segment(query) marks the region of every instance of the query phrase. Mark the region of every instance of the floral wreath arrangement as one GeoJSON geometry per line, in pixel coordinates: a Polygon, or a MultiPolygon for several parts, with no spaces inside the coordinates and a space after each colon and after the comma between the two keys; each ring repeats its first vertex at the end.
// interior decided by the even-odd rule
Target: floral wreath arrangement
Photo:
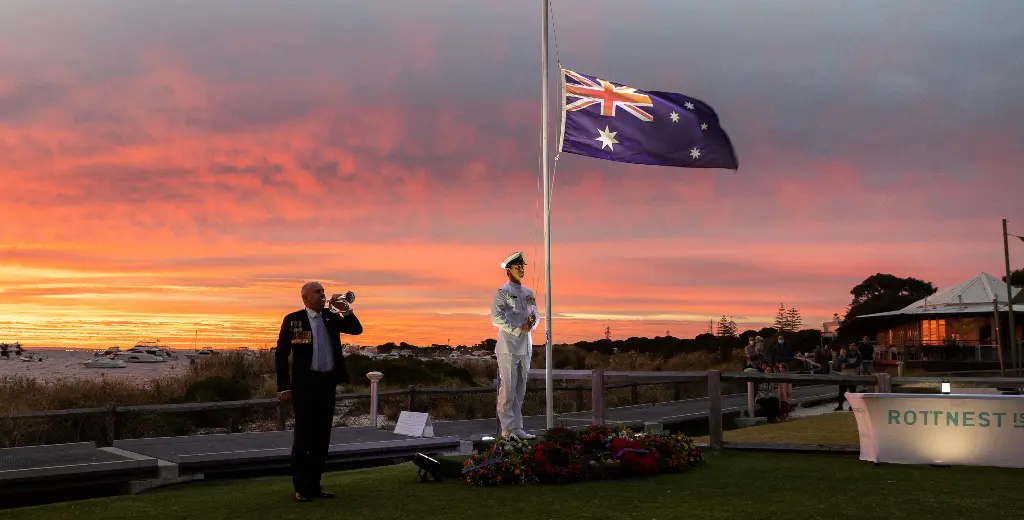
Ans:
{"type": "Polygon", "coordinates": [[[661,473],[680,472],[705,463],[703,455],[690,438],[682,434],[634,432],[624,427],[614,428],[593,425],[583,429],[555,428],[549,430],[535,442],[527,442],[514,437],[497,439],[489,448],[474,455],[464,462],[461,481],[474,486],[484,486],[502,484],[561,483],[611,479],[623,476],[647,476],[661,473]]]}

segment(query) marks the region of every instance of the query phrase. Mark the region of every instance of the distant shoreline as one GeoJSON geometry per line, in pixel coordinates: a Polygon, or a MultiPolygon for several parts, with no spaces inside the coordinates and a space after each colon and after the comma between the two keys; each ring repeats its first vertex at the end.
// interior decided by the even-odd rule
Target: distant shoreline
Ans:
{"type": "MultiPolygon", "coordinates": [[[[102,352],[112,347],[54,347],[32,346],[21,345],[22,350],[26,352],[44,351],[45,352],[102,352]]],[[[175,352],[189,352],[199,350],[201,348],[177,347],[169,347],[161,346],[161,348],[175,352]]],[[[213,351],[231,351],[240,350],[240,347],[214,347],[213,351]]],[[[120,347],[122,352],[134,347],[134,345],[130,346],[120,347]]],[[[249,347],[248,350],[259,352],[263,348],[257,348],[249,347]]]]}

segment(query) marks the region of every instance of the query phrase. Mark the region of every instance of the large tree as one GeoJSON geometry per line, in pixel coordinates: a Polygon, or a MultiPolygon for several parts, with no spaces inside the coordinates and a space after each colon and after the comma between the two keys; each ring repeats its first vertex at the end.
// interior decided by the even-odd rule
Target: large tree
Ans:
{"type": "Polygon", "coordinates": [[[800,330],[803,324],[801,315],[799,311],[795,308],[791,307],[786,313],[786,321],[787,327],[789,331],[795,331],[800,330]]]}
{"type": "Polygon", "coordinates": [[[791,332],[799,330],[803,322],[799,310],[793,307],[788,310],[785,309],[784,303],[781,303],[772,326],[780,332],[791,332]]]}
{"type": "Polygon", "coordinates": [[[937,289],[932,283],[910,277],[902,278],[889,274],[875,273],[853,288],[850,292],[853,298],[847,309],[845,320],[849,320],[857,316],[897,310],[905,307],[919,300],[936,293],[937,289]]]}
{"type": "MultiPolygon", "coordinates": [[[[1018,269],[1011,272],[1011,280],[1010,285],[1016,287],[1020,287],[1024,286],[1024,269],[1018,269]]],[[[1001,277],[1003,282],[1006,282],[1006,277],[1005,275],[1001,277]]]]}

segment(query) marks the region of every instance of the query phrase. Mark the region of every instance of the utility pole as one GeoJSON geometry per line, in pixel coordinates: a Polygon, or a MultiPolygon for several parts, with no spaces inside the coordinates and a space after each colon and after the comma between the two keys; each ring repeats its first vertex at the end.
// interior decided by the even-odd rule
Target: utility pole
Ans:
{"type": "Polygon", "coordinates": [[[1011,282],[1011,274],[1009,256],[1008,243],[1007,220],[1002,218],[1002,224],[1007,288],[1009,327],[1009,338],[1010,338],[1013,373],[1020,378],[1020,356],[1020,349],[1016,337],[1016,332],[1013,307],[1013,294],[1011,282]]]}

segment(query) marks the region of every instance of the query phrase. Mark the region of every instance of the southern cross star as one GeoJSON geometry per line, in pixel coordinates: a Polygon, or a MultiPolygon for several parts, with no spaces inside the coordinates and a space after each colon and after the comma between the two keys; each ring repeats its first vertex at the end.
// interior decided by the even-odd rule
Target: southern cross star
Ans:
{"type": "Polygon", "coordinates": [[[700,150],[696,148],[690,149],[690,153],[691,157],[695,160],[699,158],[701,154],[700,150]]]}
{"type": "Polygon", "coordinates": [[[686,102],[684,105],[684,107],[688,110],[694,110],[695,108],[694,104],[691,102],[686,102]]]}
{"type": "Polygon", "coordinates": [[[611,132],[608,126],[603,131],[598,128],[599,137],[595,139],[602,143],[602,150],[606,146],[614,151],[613,145],[619,142],[613,138],[618,132],[611,132]]]}
{"type": "Polygon", "coordinates": [[[708,124],[706,123],[702,123],[701,125],[701,129],[703,130],[707,130],[708,128],[708,124]]]}
{"type": "Polygon", "coordinates": [[[679,114],[674,111],[670,113],[670,119],[675,123],[679,121],[679,114]]]}

